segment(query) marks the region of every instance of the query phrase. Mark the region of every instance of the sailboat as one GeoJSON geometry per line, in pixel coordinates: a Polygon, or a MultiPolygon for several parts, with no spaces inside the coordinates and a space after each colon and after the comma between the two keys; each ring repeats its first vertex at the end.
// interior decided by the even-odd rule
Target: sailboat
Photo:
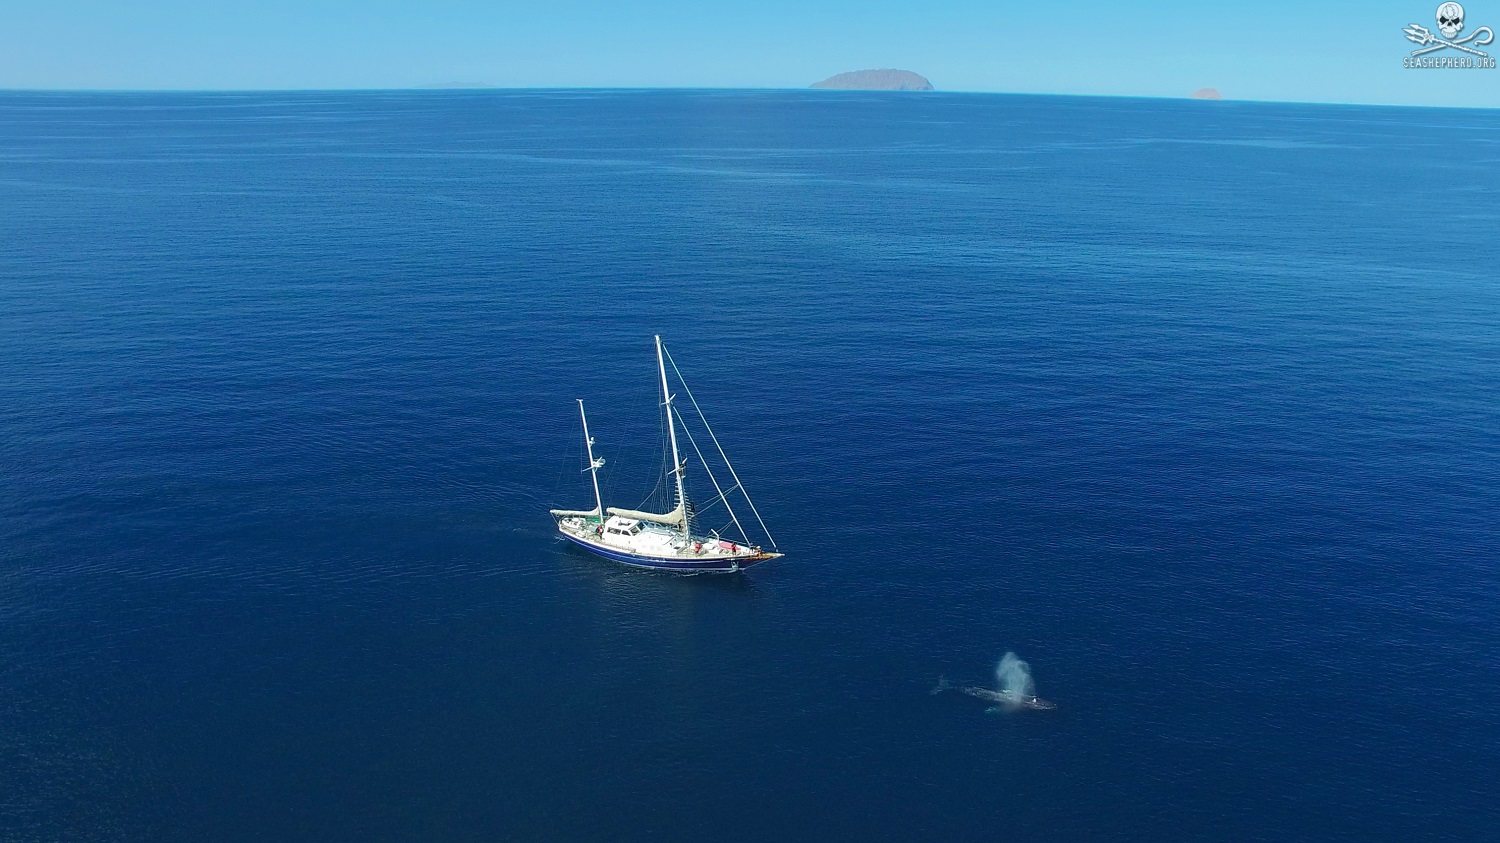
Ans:
{"type": "Polygon", "coordinates": [[[581,422],[596,505],[593,510],[550,510],[561,536],[591,553],[634,567],[686,573],[733,573],[782,555],[694,399],[674,361],[671,366],[734,482],[726,491],[710,469],[688,427],[682,427],[718,495],[710,504],[723,503],[739,538],[727,538],[714,531],[704,534],[696,528],[695,507],[686,494],[685,477],[687,462],[680,454],[677,430],[681,418],[675,407],[676,396],[669,390],[666,367],[671,358],[656,335],[656,354],[673,468],[667,471],[675,489],[674,508],[665,514],[603,506],[597,474],[606,461],[595,458],[583,402],[578,401],[581,422]],[[729,501],[729,493],[738,491],[761,527],[771,551],[749,540],[729,501]]]}

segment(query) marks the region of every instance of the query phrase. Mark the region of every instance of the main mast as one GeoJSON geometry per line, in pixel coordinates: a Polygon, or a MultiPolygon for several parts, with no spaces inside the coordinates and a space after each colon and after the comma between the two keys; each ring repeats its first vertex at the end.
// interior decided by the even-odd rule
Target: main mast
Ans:
{"type": "Polygon", "coordinates": [[[666,409],[673,464],[673,472],[676,478],[677,506],[682,510],[682,531],[685,539],[691,539],[689,521],[687,515],[683,471],[684,466],[680,458],[673,417],[673,397],[669,391],[663,357],[662,345],[659,335],[655,335],[655,340],[661,384],[666,409]]]}
{"type": "Polygon", "coordinates": [[[592,450],[593,438],[589,435],[583,401],[579,398],[578,401],[590,467],[588,469],[591,475],[596,502],[596,511],[602,523],[605,517],[597,477],[597,470],[603,466],[605,461],[601,458],[596,460],[593,455],[592,450]]]}

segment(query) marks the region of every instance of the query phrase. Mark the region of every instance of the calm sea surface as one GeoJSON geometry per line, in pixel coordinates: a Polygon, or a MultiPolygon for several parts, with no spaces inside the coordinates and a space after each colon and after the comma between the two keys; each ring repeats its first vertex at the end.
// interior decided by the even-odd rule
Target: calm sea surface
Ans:
{"type": "Polygon", "coordinates": [[[1494,840],[1500,799],[1500,112],[943,94],[546,91],[215,95],[0,94],[0,840],[1100,840],[1494,840]],[[556,537],[546,509],[590,507],[573,399],[587,399],[611,504],[637,506],[661,463],[651,334],[662,333],[787,556],[734,579],[640,574],[574,551],[556,537]],[[937,676],[986,685],[1007,649],[1021,654],[1057,713],[986,714],[982,700],[928,693],[937,676]]]}

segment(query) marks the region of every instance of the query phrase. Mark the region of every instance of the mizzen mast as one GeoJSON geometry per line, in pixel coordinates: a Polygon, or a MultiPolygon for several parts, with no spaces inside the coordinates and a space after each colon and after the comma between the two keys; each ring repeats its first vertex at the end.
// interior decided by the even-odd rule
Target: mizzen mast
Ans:
{"type": "Polygon", "coordinates": [[[603,458],[596,459],[592,452],[593,438],[589,435],[583,401],[578,399],[580,413],[589,463],[588,471],[590,472],[596,501],[596,512],[602,523],[605,515],[597,479],[597,472],[606,463],[603,458]]]}

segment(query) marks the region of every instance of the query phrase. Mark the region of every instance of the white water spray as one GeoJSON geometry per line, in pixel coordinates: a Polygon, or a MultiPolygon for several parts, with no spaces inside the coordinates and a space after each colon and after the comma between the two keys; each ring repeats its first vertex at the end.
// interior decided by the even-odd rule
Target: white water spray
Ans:
{"type": "Polygon", "coordinates": [[[999,662],[996,669],[996,675],[1000,688],[1014,696],[1024,698],[1035,697],[1034,683],[1030,673],[1029,664],[1014,653],[1007,651],[999,662]]]}

